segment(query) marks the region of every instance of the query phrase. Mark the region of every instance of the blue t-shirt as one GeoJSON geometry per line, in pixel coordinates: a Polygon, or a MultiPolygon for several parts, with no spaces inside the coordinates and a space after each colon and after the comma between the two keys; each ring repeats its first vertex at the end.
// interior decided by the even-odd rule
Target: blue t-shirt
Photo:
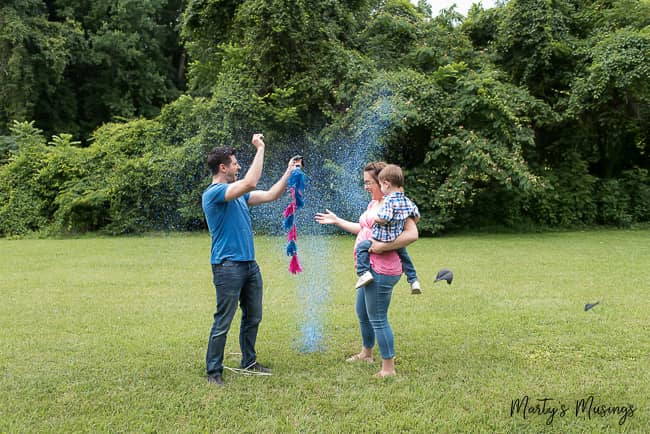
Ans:
{"type": "Polygon", "coordinates": [[[225,201],[225,194],[229,184],[222,183],[216,183],[209,186],[202,194],[202,206],[210,233],[212,241],[211,250],[211,264],[219,264],[225,260],[238,261],[255,261],[252,225],[249,210],[247,203],[251,193],[246,194],[230,201],[225,201]]]}

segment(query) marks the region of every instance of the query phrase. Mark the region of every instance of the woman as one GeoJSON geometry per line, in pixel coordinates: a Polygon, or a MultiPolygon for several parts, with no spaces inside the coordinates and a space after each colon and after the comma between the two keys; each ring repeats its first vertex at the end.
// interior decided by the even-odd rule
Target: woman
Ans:
{"type": "Polygon", "coordinates": [[[372,197],[367,209],[360,217],[358,223],[341,219],[329,210],[324,213],[316,213],[315,220],[321,224],[333,224],[346,231],[357,235],[355,245],[364,240],[372,240],[370,260],[372,274],[374,279],[368,286],[357,288],[356,307],[362,338],[362,351],[348,358],[349,362],[359,361],[374,362],[372,351],[376,338],[382,358],[382,369],[375,376],[384,377],[396,374],[394,363],[394,339],[387,315],[393,288],[399,280],[402,272],[402,265],[395,250],[405,246],[417,240],[418,234],[415,222],[410,217],[406,222],[403,233],[392,243],[381,243],[371,239],[371,228],[377,213],[383,202],[383,195],[380,188],[378,174],[387,165],[383,162],[371,162],[363,169],[364,188],[372,197]]]}

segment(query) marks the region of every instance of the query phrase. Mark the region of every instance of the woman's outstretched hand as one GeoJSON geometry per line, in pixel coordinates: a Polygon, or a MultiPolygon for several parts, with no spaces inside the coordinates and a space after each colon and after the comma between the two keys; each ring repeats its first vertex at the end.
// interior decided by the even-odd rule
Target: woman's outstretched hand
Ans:
{"type": "Polygon", "coordinates": [[[324,213],[316,213],[315,217],[315,221],[321,224],[336,224],[338,220],[338,216],[329,210],[327,208],[324,213]]]}

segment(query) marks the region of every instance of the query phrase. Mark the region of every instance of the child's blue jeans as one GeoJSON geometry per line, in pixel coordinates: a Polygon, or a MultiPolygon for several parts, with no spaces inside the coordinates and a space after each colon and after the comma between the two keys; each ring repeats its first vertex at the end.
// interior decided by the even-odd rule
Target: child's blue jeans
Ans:
{"type": "MultiPolygon", "coordinates": [[[[360,276],[370,270],[370,260],[369,249],[372,243],[369,239],[359,242],[356,248],[357,264],[357,275],[360,276]]],[[[400,258],[402,265],[402,271],[406,274],[408,284],[418,280],[416,270],[412,261],[405,247],[400,249],[396,250],[400,258]]]]}

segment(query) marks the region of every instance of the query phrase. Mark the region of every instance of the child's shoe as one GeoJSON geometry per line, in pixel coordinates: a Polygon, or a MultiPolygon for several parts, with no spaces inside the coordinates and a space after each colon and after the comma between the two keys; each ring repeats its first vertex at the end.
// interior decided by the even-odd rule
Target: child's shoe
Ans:
{"type": "Polygon", "coordinates": [[[372,282],[374,279],[370,271],[367,271],[360,276],[355,286],[355,289],[365,286],[372,282]]]}
{"type": "Polygon", "coordinates": [[[419,282],[420,281],[415,281],[411,283],[411,294],[421,294],[421,288],[419,282]]]}

